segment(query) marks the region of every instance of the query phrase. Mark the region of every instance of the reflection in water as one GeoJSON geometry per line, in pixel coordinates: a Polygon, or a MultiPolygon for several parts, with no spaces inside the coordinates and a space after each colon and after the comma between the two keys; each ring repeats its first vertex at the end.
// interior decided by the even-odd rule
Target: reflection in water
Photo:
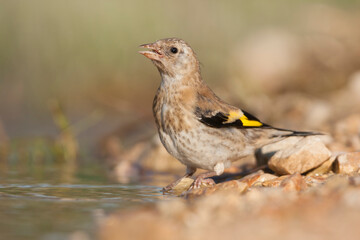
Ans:
{"type": "Polygon", "coordinates": [[[81,231],[91,239],[95,239],[96,224],[104,215],[117,209],[124,208],[144,203],[147,203],[170,197],[161,195],[159,187],[139,185],[98,185],[76,184],[28,184],[8,183],[6,184],[0,184],[0,210],[1,214],[0,223],[0,231],[3,238],[8,239],[68,239],[69,235],[75,232],[81,231]]]}

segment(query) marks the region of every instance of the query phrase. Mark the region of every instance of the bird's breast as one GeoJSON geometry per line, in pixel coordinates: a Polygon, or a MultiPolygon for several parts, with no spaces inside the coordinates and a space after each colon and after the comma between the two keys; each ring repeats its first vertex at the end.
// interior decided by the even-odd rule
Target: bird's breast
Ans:
{"type": "Polygon", "coordinates": [[[183,91],[177,90],[178,91],[163,89],[159,89],[159,92],[155,98],[153,108],[155,120],[157,124],[158,128],[169,134],[176,133],[182,131],[187,131],[195,124],[191,122],[196,120],[191,104],[187,101],[188,93],[183,91]]]}

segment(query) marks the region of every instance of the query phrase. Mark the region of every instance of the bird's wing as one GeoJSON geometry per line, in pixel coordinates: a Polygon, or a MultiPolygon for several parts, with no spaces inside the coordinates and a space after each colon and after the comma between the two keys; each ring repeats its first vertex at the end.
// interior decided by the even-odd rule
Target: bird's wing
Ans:
{"type": "Polygon", "coordinates": [[[269,125],[262,122],[252,115],[244,111],[239,109],[234,111],[225,112],[219,111],[210,111],[206,110],[204,111],[197,107],[195,113],[198,118],[200,122],[210,127],[219,128],[223,128],[232,127],[245,129],[246,128],[261,128],[269,130],[269,138],[283,137],[300,136],[323,135],[323,133],[316,132],[298,131],[273,127],[269,125]]]}
{"type": "Polygon", "coordinates": [[[236,107],[230,105],[221,100],[212,90],[205,85],[203,85],[202,88],[198,89],[197,96],[197,102],[195,110],[195,114],[199,121],[208,126],[216,128],[232,127],[243,128],[256,128],[263,127],[268,125],[263,123],[258,119],[252,115],[236,107]]]}
{"type": "Polygon", "coordinates": [[[268,125],[263,123],[258,119],[252,115],[246,112],[239,109],[238,110],[222,111],[216,111],[204,110],[198,107],[195,112],[196,116],[198,117],[199,121],[211,127],[218,128],[228,127],[247,128],[251,128],[268,127],[268,125]]]}
{"type": "Polygon", "coordinates": [[[210,127],[217,128],[225,128],[232,127],[244,129],[253,128],[262,128],[268,132],[271,136],[268,137],[279,137],[300,136],[319,135],[323,135],[322,133],[301,131],[296,131],[285,129],[273,127],[269,125],[262,122],[258,119],[249,113],[245,111],[230,105],[224,102],[213,93],[208,87],[202,89],[198,92],[197,97],[197,107],[195,107],[195,114],[199,121],[204,124],[210,127]]]}

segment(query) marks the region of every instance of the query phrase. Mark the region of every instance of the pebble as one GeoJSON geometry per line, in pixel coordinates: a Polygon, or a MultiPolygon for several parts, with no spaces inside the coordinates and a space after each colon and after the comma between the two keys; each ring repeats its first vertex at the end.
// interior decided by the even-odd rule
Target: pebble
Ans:
{"type": "Polygon", "coordinates": [[[276,173],[280,175],[299,173],[304,173],[320,165],[328,159],[331,155],[331,153],[318,137],[305,137],[289,148],[287,148],[280,150],[274,154],[271,158],[268,163],[269,168],[276,173]]]}
{"type": "Polygon", "coordinates": [[[338,155],[334,163],[334,171],[337,173],[351,174],[351,173],[359,171],[360,167],[360,152],[351,152],[349,153],[343,153],[338,155]]]}

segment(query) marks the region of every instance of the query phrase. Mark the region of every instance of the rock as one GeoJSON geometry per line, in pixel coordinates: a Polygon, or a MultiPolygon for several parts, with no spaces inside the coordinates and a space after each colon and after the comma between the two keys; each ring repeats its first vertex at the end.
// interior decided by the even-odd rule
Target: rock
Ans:
{"type": "Polygon", "coordinates": [[[188,190],[193,182],[194,182],[194,179],[190,178],[183,178],[176,186],[175,185],[171,191],[171,193],[175,195],[179,195],[188,190]]]}
{"type": "Polygon", "coordinates": [[[266,173],[265,173],[261,175],[256,179],[257,180],[250,185],[253,186],[263,186],[263,183],[270,180],[277,179],[278,177],[272,174],[266,173]]]}
{"type": "Polygon", "coordinates": [[[241,182],[246,183],[249,187],[260,178],[261,175],[265,173],[261,170],[260,170],[256,172],[248,175],[238,180],[241,182]]]}
{"type": "Polygon", "coordinates": [[[210,195],[214,193],[221,192],[225,191],[225,192],[229,191],[238,193],[240,194],[246,191],[249,185],[245,183],[238,180],[231,180],[233,181],[228,181],[223,183],[217,184],[211,187],[195,189],[190,191],[184,195],[187,199],[190,199],[195,198],[199,196],[206,196],[210,195]]]}
{"type": "Polygon", "coordinates": [[[303,177],[298,172],[287,177],[281,182],[280,187],[281,187],[285,190],[283,191],[300,191],[306,189],[307,185],[306,182],[303,177]]]}
{"type": "Polygon", "coordinates": [[[255,155],[257,163],[258,166],[265,165],[266,165],[272,156],[278,151],[282,149],[288,148],[293,146],[297,143],[303,138],[300,137],[290,137],[281,141],[263,146],[263,147],[258,149],[255,151],[255,155]]]}
{"type": "Polygon", "coordinates": [[[334,156],[331,157],[326,161],[318,167],[308,173],[307,176],[316,176],[321,175],[327,173],[331,171],[333,167],[333,164],[336,158],[335,154],[334,156]]]}
{"type": "Polygon", "coordinates": [[[359,171],[360,167],[360,152],[350,152],[352,153],[347,153],[339,154],[336,158],[335,162],[334,163],[334,171],[337,173],[341,173],[348,174],[359,171]]]}
{"type": "Polygon", "coordinates": [[[288,177],[288,175],[284,175],[284,176],[279,177],[265,181],[262,184],[262,186],[267,187],[279,187],[281,183],[284,179],[288,177]]]}
{"type": "Polygon", "coordinates": [[[331,153],[321,141],[318,137],[304,137],[293,146],[285,149],[280,150],[274,154],[271,158],[268,163],[269,168],[278,174],[282,175],[286,174],[303,173],[308,171],[318,166],[331,157],[331,153]]]}

